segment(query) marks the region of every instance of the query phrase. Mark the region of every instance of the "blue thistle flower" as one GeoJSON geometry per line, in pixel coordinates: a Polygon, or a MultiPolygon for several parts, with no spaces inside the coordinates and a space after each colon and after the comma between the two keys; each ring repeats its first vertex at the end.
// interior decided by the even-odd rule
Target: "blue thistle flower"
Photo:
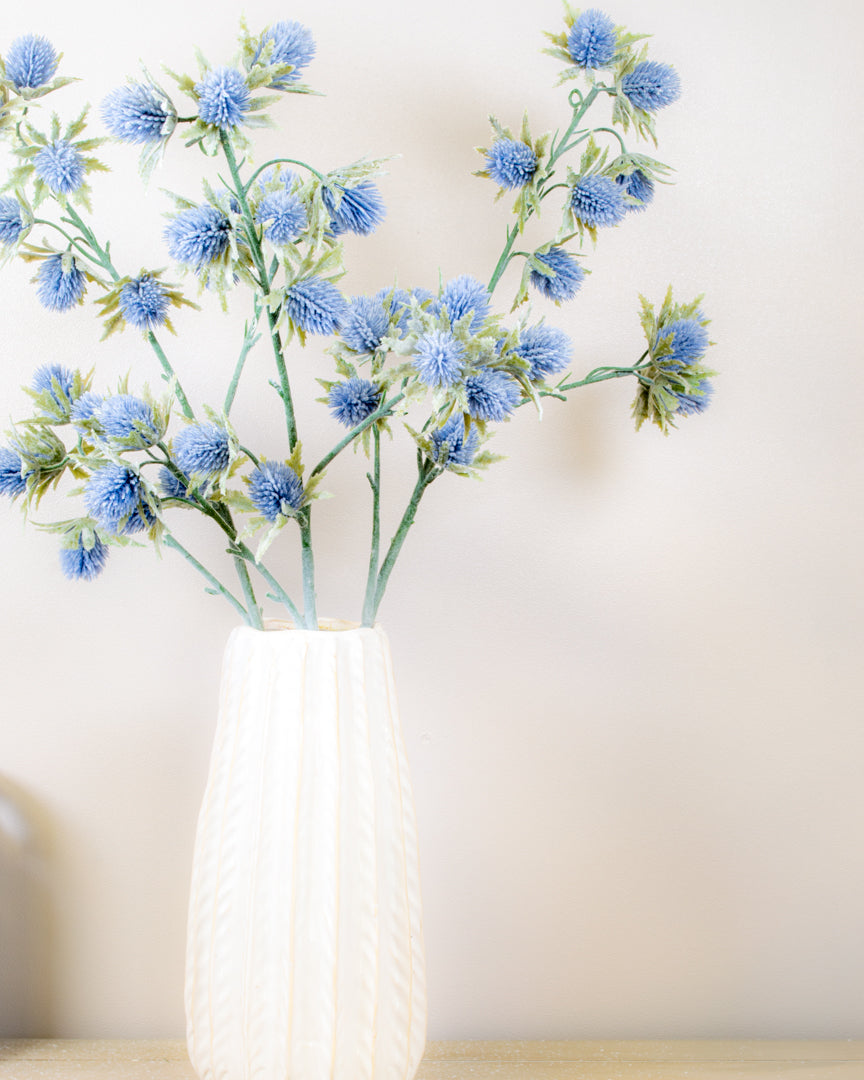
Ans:
{"type": "Polygon", "coordinates": [[[287,315],[295,325],[306,332],[323,335],[336,333],[346,316],[348,308],[344,298],[332,284],[317,276],[311,276],[295,282],[285,291],[285,307],[287,315]]]}
{"type": "Polygon", "coordinates": [[[266,462],[255,469],[248,481],[251,501],[266,520],[274,522],[280,514],[287,517],[301,507],[304,492],[302,483],[296,472],[286,464],[278,462],[266,462]]]}
{"type": "Polygon", "coordinates": [[[473,425],[469,428],[467,439],[465,433],[465,421],[462,413],[456,413],[441,427],[431,433],[432,451],[433,460],[437,463],[444,462],[447,469],[456,466],[470,467],[479,447],[479,436],[473,425]]]}
{"type": "Polygon", "coordinates": [[[614,61],[618,50],[618,43],[614,25],[610,17],[597,9],[589,9],[581,14],[571,28],[567,41],[567,47],[574,64],[590,69],[608,68],[614,61]]]}
{"type": "Polygon", "coordinates": [[[74,145],[64,139],[59,139],[41,149],[32,161],[36,173],[55,194],[69,194],[77,190],[84,181],[86,169],[84,159],[74,145]]]}
{"type": "Polygon", "coordinates": [[[224,471],[230,463],[229,436],[225,428],[215,423],[201,423],[187,426],[173,441],[173,452],[178,465],[187,476],[198,476],[213,477],[224,471]]]}
{"type": "Polygon", "coordinates": [[[167,498],[173,498],[184,499],[188,497],[188,491],[186,486],[175,475],[167,466],[163,466],[159,471],[159,482],[163,495],[167,498]]]}
{"type": "Polygon", "coordinates": [[[126,283],[120,289],[118,300],[123,317],[128,324],[147,332],[165,323],[170,301],[165,286],[155,277],[146,273],[126,283]]]}
{"type": "Polygon", "coordinates": [[[627,209],[619,186],[608,177],[589,175],[579,179],[572,189],[570,203],[575,216],[587,227],[610,227],[618,224],[624,219],[627,209]]]}
{"type": "Polygon", "coordinates": [[[110,438],[133,442],[136,448],[142,448],[153,445],[160,440],[161,435],[151,406],[144,401],[130,394],[120,394],[105,399],[100,407],[96,418],[105,435],[110,438]]]}
{"type": "Polygon", "coordinates": [[[58,253],[43,259],[36,274],[37,295],[42,305],[50,310],[67,311],[81,301],[86,289],[85,275],[78,269],[73,257],[68,271],[63,270],[63,256],[58,253]]]}
{"type": "Polygon", "coordinates": [[[13,498],[24,493],[26,489],[26,476],[22,459],[16,452],[8,448],[0,448],[0,494],[13,498]]]}
{"type": "Polygon", "coordinates": [[[170,253],[175,260],[199,270],[221,257],[229,247],[230,227],[229,219],[217,208],[209,205],[201,205],[184,210],[168,224],[164,232],[170,253]]]}
{"type": "Polygon", "coordinates": [[[32,380],[31,387],[36,393],[48,392],[56,404],[64,409],[72,399],[72,389],[74,377],[73,371],[60,365],[42,365],[35,372],[32,380]]]}
{"type": "Polygon", "coordinates": [[[522,187],[530,183],[537,169],[537,158],[533,149],[524,142],[505,138],[497,138],[487,153],[487,170],[492,178],[500,187],[509,189],[522,187]]]}
{"type": "Polygon", "coordinates": [[[388,314],[384,307],[379,293],[375,298],[355,297],[349,301],[347,311],[341,323],[341,336],[349,347],[359,353],[372,353],[377,349],[389,328],[388,314]]]}
{"type": "Polygon", "coordinates": [[[670,370],[676,370],[696,362],[705,354],[709,345],[708,330],[696,319],[679,319],[660,328],[657,335],[657,346],[668,342],[671,351],[655,359],[656,363],[670,370]]]}
{"type": "Polygon", "coordinates": [[[21,213],[21,208],[17,199],[11,196],[0,197],[0,242],[4,245],[11,245],[19,239],[24,230],[24,224],[21,213]]]}
{"type": "Polygon", "coordinates": [[[328,404],[332,414],[340,423],[349,428],[355,427],[373,413],[380,403],[380,390],[373,382],[357,377],[353,377],[336,384],[330,390],[328,396],[328,404]]]}
{"type": "Polygon", "coordinates": [[[263,34],[253,62],[257,62],[265,45],[271,41],[275,44],[270,59],[270,64],[292,64],[294,69],[289,73],[276,78],[269,88],[274,89],[284,89],[290,83],[299,80],[302,69],[314,58],[316,47],[311,32],[297,21],[282,21],[275,24],[263,34]]]}
{"type": "Polygon", "coordinates": [[[412,289],[410,293],[402,288],[385,288],[378,291],[375,295],[375,299],[384,305],[385,311],[389,310],[389,319],[397,318],[396,324],[400,332],[400,336],[404,338],[408,331],[408,320],[412,297],[416,299],[421,303],[432,299],[432,294],[427,290],[420,288],[412,289]]]}
{"type": "Polygon", "coordinates": [[[418,341],[413,359],[413,363],[422,382],[431,387],[449,386],[457,382],[462,375],[465,352],[463,346],[450,331],[434,329],[424,334],[418,341]]]}
{"type": "Polygon", "coordinates": [[[158,142],[163,136],[170,115],[163,101],[150,87],[137,83],[132,83],[114,90],[102,101],[101,114],[104,123],[113,136],[123,141],[134,143],[158,142]]]}
{"type": "Polygon", "coordinates": [[[109,548],[96,535],[92,546],[88,548],[84,546],[83,536],[79,535],[77,544],[73,547],[63,547],[60,552],[60,561],[63,574],[69,579],[90,581],[97,577],[105,567],[109,552],[109,548]]]}
{"type": "Polygon", "coordinates": [[[122,535],[133,535],[144,531],[148,529],[153,525],[155,518],[148,506],[144,503],[140,502],[128,517],[122,529],[122,535]]]}
{"type": "Polygon", "coordinates": [[[17,38],[10,46],[5,59],[6,76],[19,90],[37,88],[49,82],[55,72],[59,59],[51,43],[44,37],[30,34],[17,38]]]}
{"type": "Polygon", "coordinates": [[[485,285],[470,275],[462,275],[446,283],[439,299],[433,309],[437,314],[442,308],[446,310],[453,325],[472,311],[473,317],[469,326],[471,334],[479,331],[491,307],[488,291],[485,285]]]}
{"type": "Polygon", "coordinates": [[[264,237],[275,245],[284,245],[295,241],[308,226],[307,212],[300,198],[285,190],[266,194],[259,204],[256,214],[256,223],[264,227],[264,237]]]}
{"type": "Polygon", "coordinates": [[[337,236],[347,231],[360,235],[370,235],[384,219],[386,211],[381,195],[376,185],[368,181],[363,181],[354,187],[347,188],[339,184],[334,185],[342,195],[338,205],[332,190],[326,186],[322,188],[322,197],[325,207],[331,215],[330,229],[337,236]]]}
{"type": "Polygon", "coordinates": [[[548,298],[558,303],[572,299],[582,286],[585,276],[585,271],[577,260],[561,248],[553,247],[543,254],[535,253],[535,258],[550,269],[551,273],[547,275],[532,269],[529,281],[536,289],[548,298]]]}
{"type": "Polygon", "coordinates": [[[223,66],[208,71],[194,89],[198,99],[198,115],[203,122],[225,130],[238,126],[242,121],[251,104],[250,91],[242,74],[234,68],[223,66]]]}
{"type": "Polygon", "coordinates": [[[121,522],[133,514],[139,504],[141,492],[141,480],[133,470],[117,464],[109,464],[96,471],[88,480],[84,489],[84,501],[89,514],[108,532],[117,532],[121,522]]]}
{"type": "Polygon", "coordinates": [[[483,368],[465,379],[465,388],[469,414],[475,419],[493,422],[502,422],[515,409],[521,397],[521,392],[516,382],[503,371],[490,368],[483,368]]]}
{"type": "Polygon", "coordinates": [[[708,407],[712,399],[714,388],[710,380],[705,379],[699,384],[699,393],[688,393],[676,391],[672,391],[678,403],[675,412],[684,415],[694,415],[703,413],[708,407]]]}
{"type": "Polygon", "coordinates": [[[621,87],[623,93],[634,106],[648,112],[656,111],[673,103],[680,97],[681,91],[680,77],[673,67],[653,61],[643,61],[637,65],[633,71],[623,77],[621,87]]]}
{"type": "Polygon", "coordinates": [[[82,434],[87,433],[88,429],[86,425],[87,421],[93,420],[103,404],[103,397],[93,392],[87,391],[74,401],[70,413],[70,419],[74,427],[82,434]]]}
{"type": "Polygon", "coordinates": [[[521,331],[518,344],[514,351],[524,360],[529,363],[529,378],[533,381],[545,380],[548,376],[559,373],[571,363],[572,345],[566,334],[557,328],[542,323],[521,331]]]}
{"type": "Polygon", "coordinates": [[[654,181],[641,170],[637,169],[629,174],[622,174],[616,177],[616,181],[623,189],[627,195],[640,201],[636,204],[628,204],[626,210],[641,212],[645,210],[654,197],[655,188],[654,181]]]}

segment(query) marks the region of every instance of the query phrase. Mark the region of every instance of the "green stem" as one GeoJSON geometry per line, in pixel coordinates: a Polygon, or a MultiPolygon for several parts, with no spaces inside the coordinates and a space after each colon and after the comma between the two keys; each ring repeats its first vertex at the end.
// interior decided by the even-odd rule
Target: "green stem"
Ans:
{"type": "Polygon", "coordinates": [[[263,630],[263,624],[260,610],[257,603],[246,564],[241,556],[235,554],[234,561],[236,570],[240,580],[250,617],[250,624],[254,629],[263,630]]]}
{"type": "Polygon", "coordinates": [[[194,412],[180,384],[176,374],[154,332],[150,330],[147,334],[147,339],[160,362],[167,380],[172,382],[175,396],[184,415],[189,419],[194,419],[194,412]]]}
{"type": "Polygon", "coordinates": [[[322,472],[339,453],[349,445],[370,426],[389,414],[395,405],[399,403],[404,397],[404,393],[400,393],[381,405],[363,421],[349,432],[325,457],[321,459],[311,472],[310,478],[322,472]]]}
{"type": "Polygon", "coordinates": [[[260,174],[273,165],[281,163],[295,164],[304,168],[316,176],[322,183],[326,183],[326,178],[319,172],[311,166],[304,162],[296,159],[281,158],[272,159],[257,169],[243,189],[244,194],[248,193],[254,181],[260,174]]]}
{"type": "Polygon", "coordinates": [[[250,624],[249,614],[237,598],[212,574],[181,545],[169,532],[163,536],[163,544],[179,552],[210,584],[214,590],[225,597],[241,615],[246,623],[250,624]]]}
{"type": "Polygon", "coordinates": [[[373,512],[371,544],[367,582],[362,618],[362,626],[371,626],[374,620],[375,608],[375,595],[378,579],[378,567],[380,547],[380,504],[381,482],[380,431],[377,425],[373,431],[374,444],[373,475],[366,474],[373,492],[373,512]]]}
{"type": "Polygon", "coordinates": [[[247,324],[244,328],[244,337],[243,344],[225,399],[223,410],[226,416],[230,413],[240,379],[248,354],[259,339],[255,333],[261,313],[261,307],[256,298],[254,315],[251,326],[247,324]]]}
{"type": "Polygon", "coordinates": [[[622,154],[626,155],[628,153],[627,148],[620,134],[615,129],[607,127],[600,127],[593,129],[593,133],[600,132],[604,132],[613,135],[618,141],[621,148],[622,154]]]}
{"type": "Polygon", "coordinates": [[[236,547],[243,559],[250,563],[273,590],[272,599],[282,603],[288,610],[297,626],[303,626],[303,618],[288,594],[264,564],[258,561],[250,549],[243,543],[238,541],[236,547]]]}
{"type": "Polygon", "coordinates": [[[311,539],[311,506],[307,505],[298,516],[301,538],[301,553],[303,580],[304,612],[304,624],[307,629],[318,630],[316,599],[314,557],[311,539]]]}

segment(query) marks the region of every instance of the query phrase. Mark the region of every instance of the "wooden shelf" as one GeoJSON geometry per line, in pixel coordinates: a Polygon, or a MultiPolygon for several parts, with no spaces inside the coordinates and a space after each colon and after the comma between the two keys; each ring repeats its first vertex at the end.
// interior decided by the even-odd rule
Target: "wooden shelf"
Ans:
{"type": "MultiPolygon", "coordinates": [[[[417,1080],[768,1080],[864,1080],[864,1041],[697,1040],[693,1041],[595,1040],[566,1042],[490,1041],[434,1042],[428,1046],[417,1080]]],[[[181,1040],[48,1040],[0,1039],[0,1080],[196,1080],[181,1040]]]]}

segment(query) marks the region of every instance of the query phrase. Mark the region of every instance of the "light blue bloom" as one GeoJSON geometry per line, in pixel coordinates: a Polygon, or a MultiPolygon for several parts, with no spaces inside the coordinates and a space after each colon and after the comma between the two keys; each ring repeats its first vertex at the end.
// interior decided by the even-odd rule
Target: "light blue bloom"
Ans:
{"type": "Polygon", "coordinates": [[[165,286],[155,277],[146,273],[126,283],[120,289],[118,300],[123,317],[128,324],[146,332],[164,324],[170,302],[165,286]]]}
{"type": "Polygon", "coordinates": [[[589,9],[581,14],[571,28],[567,40],[567,47],[574,64],[590,69],[596,69],[608,67],[614,62],[618,49],[617,35],[611,18],[597,9],[589,9]]]}
{"type": "Polygon", "coordinates": [[[163,495],[167,498],[173,498],[184,499],[188,497],[188,492],[186,487],[167,466],[163,466],[159,471],[159,482],[163,495]]]}
{"type": "Polygon", "coordinates": [[[285,292],[285,309],[288,316],[294,324],[305,332],[323,335],[337,333],[347,314],[348,309],[345,299],[332,284],[317,276],[311,276],[295,282],[285,292]]]}
{"type": "Polygon", "coordinates": [[[19,89],[32,89],[42,86],[52,79],[58,63],[58,57],[51,43],[44,37],[31,34],[17,38],[10,46],[5,58],[6,77],[19,89]]]}
{"type": "Polygon", "coordinates": [[[241,72],[233,68],[222,66],[207,72],[194,89],[198,99],[198,115],[203,122],[225,130],[238,126],[242,121],[251,104],[251,97],[249,89],[241,72]]]}
{"type": "Polygon", "coordinates": [[[21,213],[21,208],[17,198],[10,196],[2,196],[0,200],[0,244],[10,245],[16,242],[24,231],[24,225],[21,213]]]}
{"type": "Polygon", "coordinates": [[[671,352],[656,358],[656,363],[670,370],[678,370],[683,367],[697,362],[705,353],[709,345],[708,331],[701,323],[694,319],[679,319],[660,328],[657,335],[657,346],[668,342],[671,352]]]}
{"type": "Polygon", "coordinates": [[[83,157],[73,144],[63,139],[59,139],[40,150],[33,160],[33,165],[36,173],[55,194],[70,194],[78,189],[84,181],[86,169],[83,157]]]}
{"type": "Polygon", "coordinates": [[[608,177],[589,175],[579,179],[572,189],[570,203],[575,216],[587,227],[610,227],[618,224],[624,219],[627,209],[619,186],[608,177]]]}
{"type": "Polygon", "coordinates": [[[471,275],[461,275],[445,284],[440,297],[432,307],[436,314],[443,308],[447,311],[451,324],[456,323],[472,311],[474,315],[469,325],[470,332],[475,333],[481,329],[484,318],[488,315],[491,305],[488,291],[485,285],[471,275]]]}
{"type": "Polygon", "coordinates": [[[122,535],[133,535],[148,529],[153,525],[155,518],[148,506],[144,503],[140,502],[129,516],[122,528],[122,535]]]}
{"type": "Polygon", "coordinates": [[[249,480],[249,492],[251,501],[266,520],[274,523],[279,515],[289,517],[301,506],[304,492],[302,483],[296,472],[289,465],[279,462],[265,462],[254,470],[249,480]]]}
{"type": "Polygon", "coordinates": [[[0,494],[13,498],[24,493],[26,489],[26,475],[22,459],[16,452],[8,448],[0,448],[0,494]]]}
{"type": "Polygon", "coordinates": [[[535,253],[535,258],[548,267],[551,273],[546,275],[532,269],[529,282],[541,293],[557,303],[572,299],[582,286],[586,274],[579,262],[562,248],[553,247],[543,254],[535,253]]]}
{"type": "Polygon", "coordinates": [[[641,212],[645,210],[654,197],[655,188],[654,181],[641,170],[637,169],[629,174],[622,174],[616,177],[616,181],[628,195],[639,200],[638,204],[627,204],[627,210],[641,212]]]}
{"type": "Polygon", "coordinates": [[[402,338],[406,337],[412,297],[421,304],[432,299],[432,293],[422,288],[415,288],[409,292],[400,288],[385,288],[378,291],[374,298],[383,304],[386,312],[389,308],[389,319],[397,318],[396,325],[402,338]]]}
{"type": "Polygon", "coordinates": [[[85,275],[78,269],[73,257],[68,272],[63,269],[63,256],[58,253],[43,259],[36,274],[37,296],[41,303],[50,310],[67,311],[81,301],[86,289],[85,275]]]}
{"type": "Polygon", "coordinates": [[[643,61],[637,65],[632,72],[624,76],[620,83],[622,91],[633,105],[645,111],[652,112],[665,107],[679,99],[681,92],[680,77],[673,67],[653,61],[643,61]]]}
{"type": "Polygon", "coordinates": [[[256,223],[263,227],[265,238],[275,245],[285,245],[294,242],[308,226],[307,212],[300,198],[285,190],[268,193],[264,196],[258,206],[256,214],[256,223]]]}
{"type": "Polygon", "coordinates": [[[469,413],[474,419],[492,422],[502,422],[515,409],[521,397],[520,387],[505,371],[489,368],[483,368],[465,379],[465,389],[469,413]]]}
{"type": "Polygon", "coordinates": [[[700,384],[698,393],[689,393],[672,391],[678,403],[675,412],[684,415],[694,415],[703,413],[710,404],[714,389],[710,380],[704,379],[700,384]]]}
{"type": "Polygon", "coordinates": [[[74,372],[68,368],[55,364],[53,365],[42,365],[35,372],[32,380],[31,387],[36,393],[48,392],[59,407],[64,408],[71,402],[74,372]]]}
{"type": "Polygon", "coordinates": [[[446,468],[457,466],[469,467],[472,463],[479,447],[479,435],[472,424],[465,438],[465,421],[462,413],[456,413],[441,427],[433,431],[431,435],[433,461],[437,463],[444,463],[446,468]]]}
{"type": "Polygon", "coordinates": [[[541,323],[521,331],[515,352],[530,365],[528,374],[532,381],[544,380],[550,376],[561,372],[571,363],[572,345],[566,334],[557,328],[541,323]]]}
{"type": "Polygon", "coordinates": [[[340,423],[349,428],[355,427],[372,414],[380,403],[380,390],[372,381],[357,377],[353,377],[336,384],[329,390],[328,403],[331,413],[340,423]]]}
{"type": "Polygon", "coordinates": [[[120,394],[106,398],[100,407],[96,418],[104,434],[110,438],[126,441],[138,448],[148,447],[159,441],[161,434],[158,428],[152,407],[144,401],[130,394],[120,394]]]}
{"type": "Polygon", "coordinates": [[[264,46],[271,41],[275,44],[270,59],[271,64],[290,64],[294,67],[291,72],[275,79],[269,88],[284,89],[290,83],[299,80],[302,69],[314,58],[316,47],[311,32],[297,21],[282,21],[275,24],[262,35],[260,45],[256,53],[255,62],[257,62],[264,46]]]}
{"type": "Polygon", "coordinates": [[[349,301],[347,311],[341,325],[341,337],[349,347],[359,353],[372,353],[377,349],[389,328],[389,318],[381,300],[380,293],[375,298],[355,297],[349,301]]]}
{"type": "Polygon", "coordinates": [[[104,123],[113,136],[121,140],[132,143],[158,142],[166,132],[166,124],[171,116],[163,100],[149,87],[136,82],[113,90],[104,100],[101,107],[101,115],[104,123]]]}
{"type": "Polygon", "coordinates": [[[497,138],[487,153],[487,169],[491,178],[503,188],[509,189],[522,187],[530,183],[537,169],[537,159],[534,150],[524,142],[505,138],[497,138]]]}
{"type": "Polygon", "coordinates": [[[335,235],[340,235],[347,231],[360,235],[370,235],[384,219],[386,211],[381,195],[376,185],[368,181],[364,181],[349,189],[336,183],[336,190],[342,194],[337,208],[337,198],[331,189],[325,186],[321,191],[324,204],[331,216],[330,228],[335,235]]]}
{"type": "Polygon", "coordinates": [[[95,535],[93,545],[89,549],[84,546],[83,536],[79,536],[77,545],[73,547],[63,547],[60,552],[60,560],[62,572],[68,579],[90,581],[99,575],[105,567],[109,552],[109,548],[95,535]]]}
{"type": "Polygon", "coordinates": [[[174,456],[179,467],[188,476],[213,477],[226,470],[230,462],[229,437],[225,428],[215,423],[191,424],[183,429],[173,441],[174,456]]]}
{"type": "Polygon", "coordinates": [[[426,333],[418,340],[415,354],[412,359],[421,381],[433,388],[452,385],[460,380],[463,372],[464,347],[450,331],[434,329],[426,333]]]}
{"type": "Polygon", "coordinates": [[[80,433],[84,434],[88,432],[87,421],[93,420],[101,407],[104,399],[99,395],[91,391],[87,391],[74,401],[70,414],[70,419],[73,425],[80,433]]]}
{"type": "Polygon", "coordinates": [[[108,532],[117,532],[121,522],[133,514],[139,504],[141,492],[141,480],[133,470],[116,464],[109,464],[99,469],[89,478],[84,489],[84,502],[89,514],[108,532]]]}
{"type": "Polygon", "coordinates": [[[184,210],[168,224],[163,234],[168,244],[169,252],[176,261],[200,270],[223,255],[229,246],[230,230],[230,221],[220,210],[210,205],[201,205],[184,210]]]}

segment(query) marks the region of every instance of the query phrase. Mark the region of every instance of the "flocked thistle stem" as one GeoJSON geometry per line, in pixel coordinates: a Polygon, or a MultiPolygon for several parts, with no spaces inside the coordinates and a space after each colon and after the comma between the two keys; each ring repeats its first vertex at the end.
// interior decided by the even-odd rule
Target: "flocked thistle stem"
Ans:
{"type": "Polygon", "coordinates": [[[162,541],[166,546],[177,551],[207,580],[211,587],[208,592],[217,593],[225,597],[240,614],[246,623],[250,625],[250,617],[245,607],[226,587],[176,540],[172,534],[166,532],[163,536],[162,541]]]}
{"type": "Polygon", "coordinates": [[[227,391],[223,407],[224,414],[228,416],[233,405],[240,378],[242,374],[248,354],[259,339],[256,332],[262,309],[261,303],[256,295],[252,323],[245,326],[243,343],[233,375],[227,391]]]}
{"type": "Polygon", "coordinates": [[[380,505],[381,483],[381,461],[380,430],[377,424],[373,430],[373,474],[366,473],[371,487],[373,499],[373,509],[370,554],[366,589],[362,617],[362,624],[367,627],[373,624],[375,613],[375,598],[378,581],[378,566],[380,554],[380,505]]]}

